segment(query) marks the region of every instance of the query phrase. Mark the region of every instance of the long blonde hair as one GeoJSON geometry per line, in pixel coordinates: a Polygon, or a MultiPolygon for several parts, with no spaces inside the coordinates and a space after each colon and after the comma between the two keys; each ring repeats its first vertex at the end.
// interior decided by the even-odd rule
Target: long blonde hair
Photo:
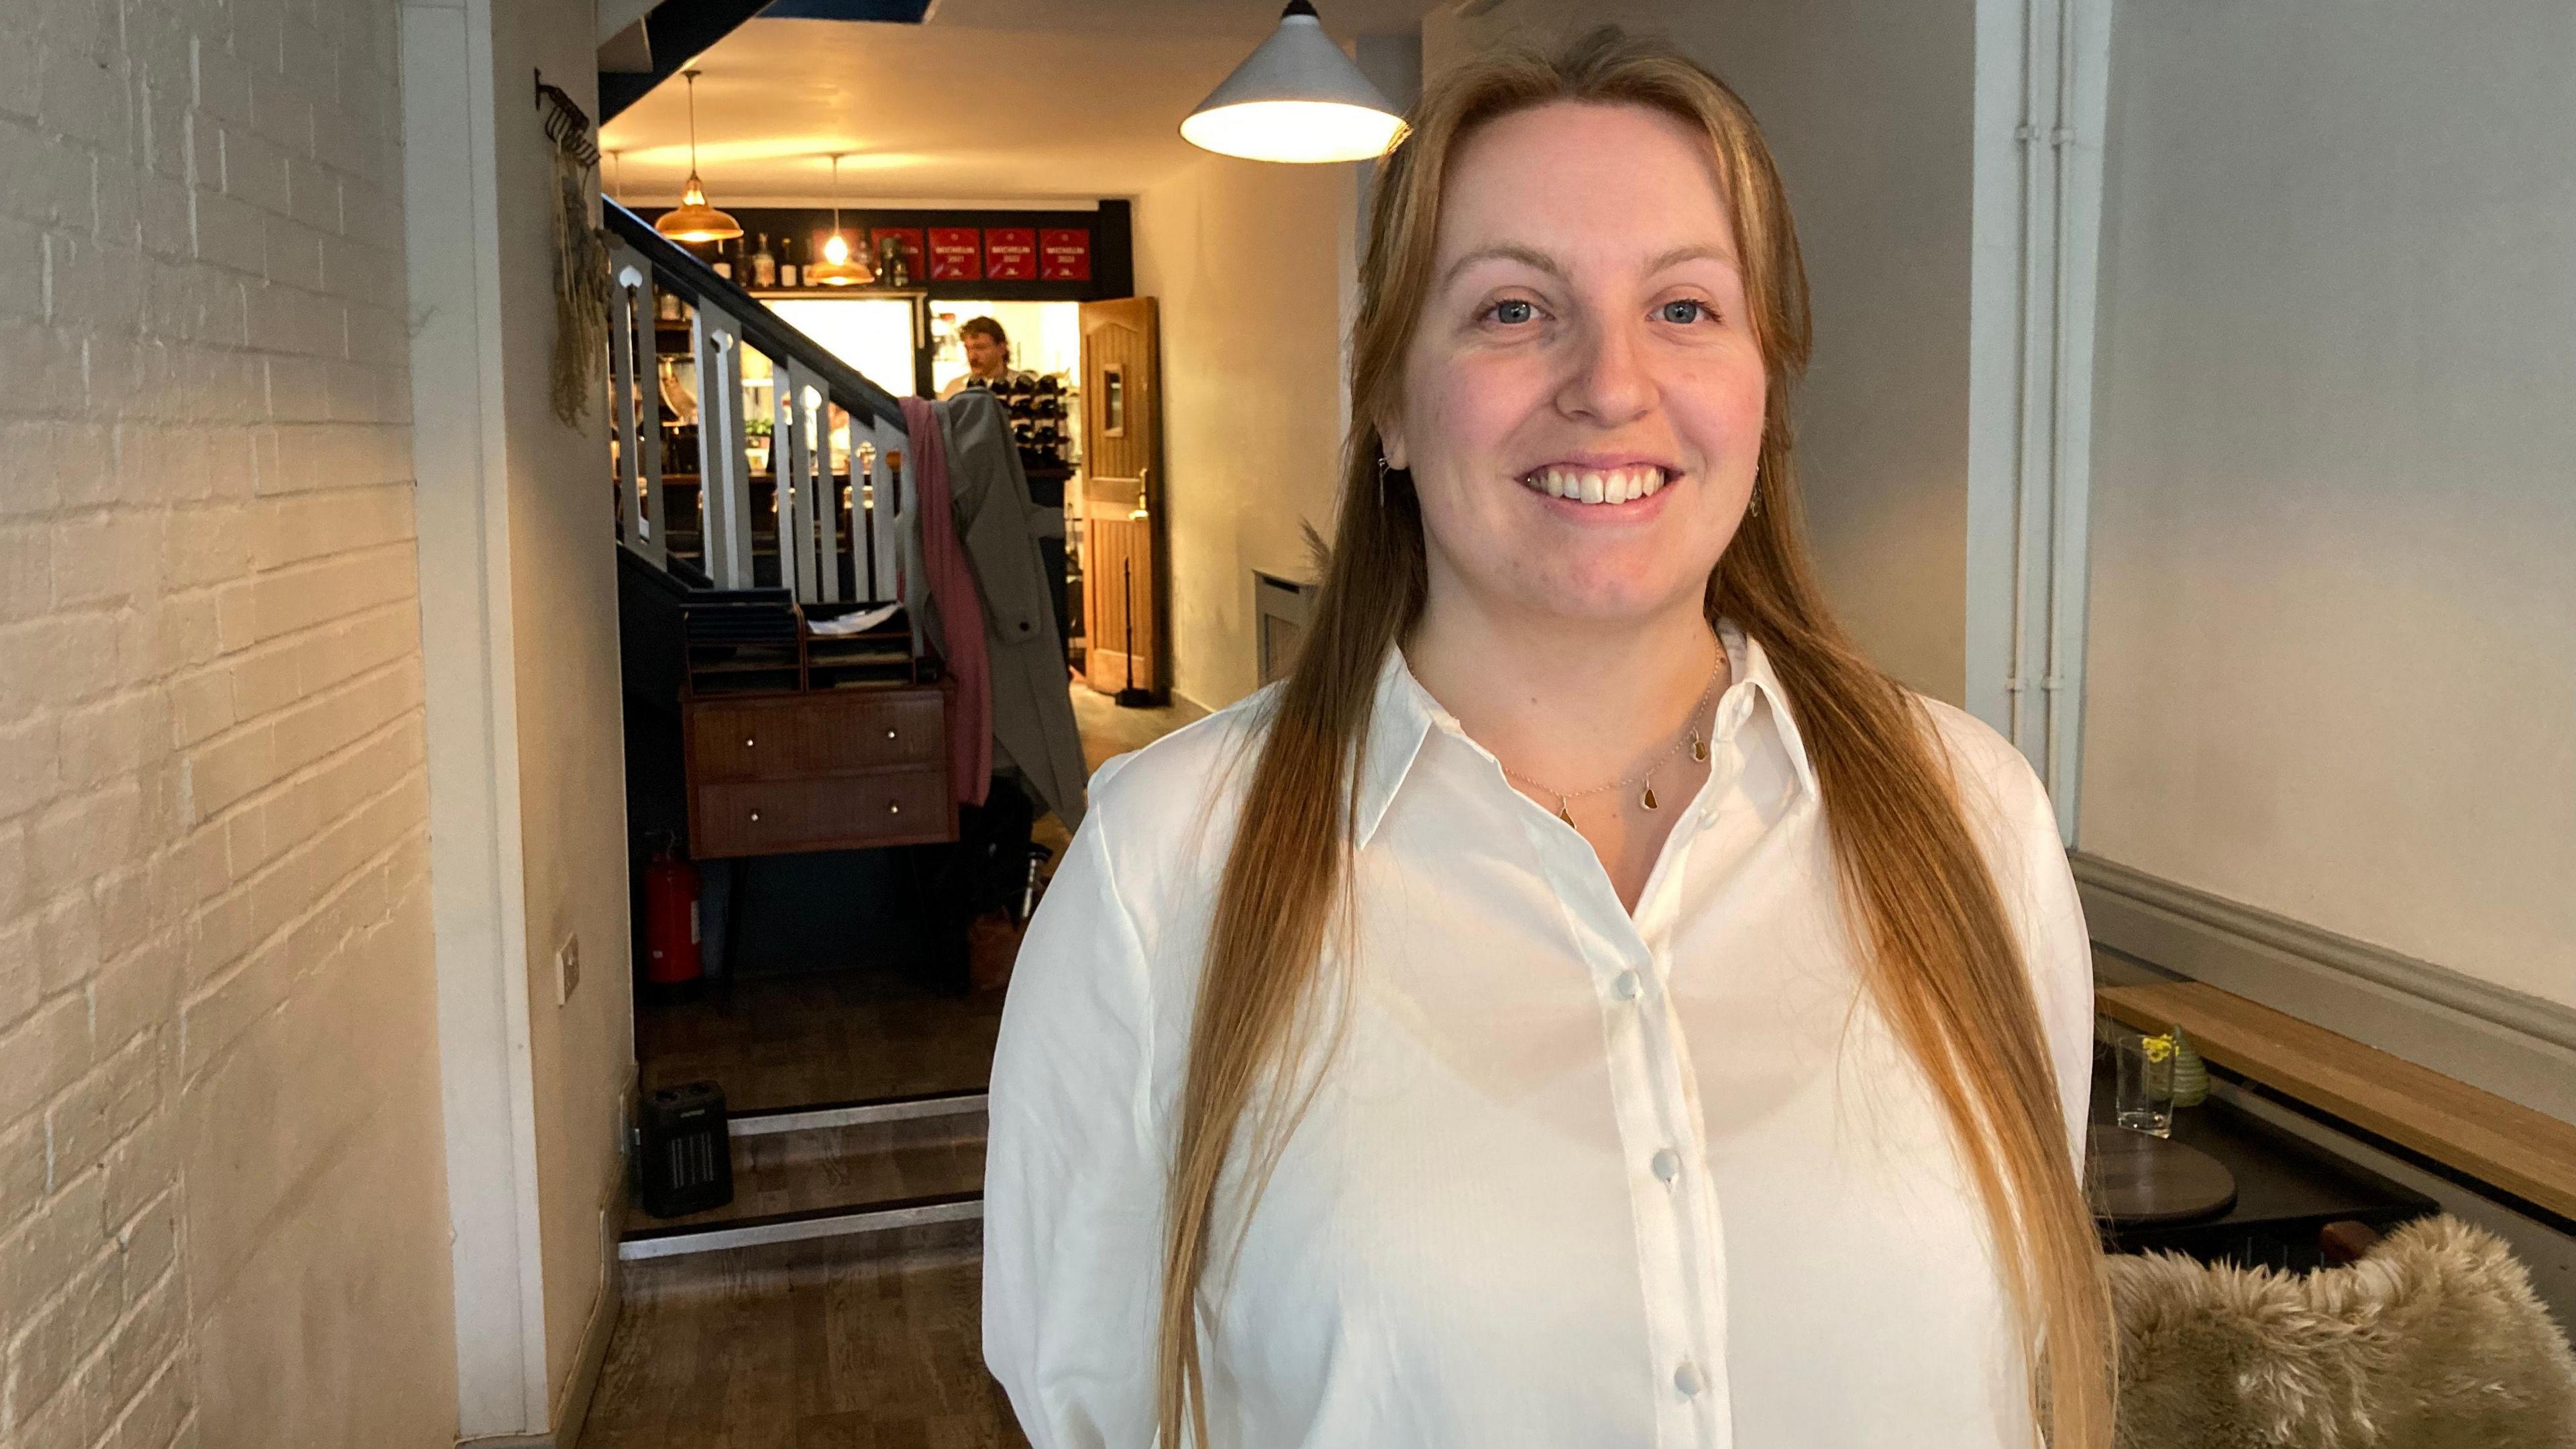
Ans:
{"type": "Polygon", "coordinates": [[[1744,268],[1745,299],[1769,379],[1756,502],[1707,582],[1705,612],[1730,617],[1763,646],[1790,700],[1820,788],[1844,906],[1868,957],[1864,976],[1876,1005],[1932,1084],[1987,1213],[2025,1355],[2036,1417],[2057,1449],[2094,1449],[2110,1440],[2112,1375],[2099,1247],[2076,1176],[2033,993],[1994,881],[1964,821],[1955,785],[1919,701],[1864,660],[1823,603],[1802,534],[1793,479],[1788,397],[1809,355],[1809,324],[1803,267],[1781,183],[1752,116],[1731,89],[1670,47],[1602,29],[1552,57],[1520,49],[1476,58],[1429,90],[1378,177],[1351,351],[1352,430],[1344,445],[1341,511],[1307,639],[1268,719],[1217,899],[1191,1038],[1169,1192],[1158,1353],[1161,1444],[1208,1442],[1195,1299],[1208,1264],[1219,1186],[1249,1107],[1261,1100],[1246,1182],[1266,1180],[1292,1123],[1274,1108],[1306,1045],[1329,920],[1345,900],[1356,787],[1380,668],[1421,614],[1427,587],[1422,518],[1402,473],[1381,481],[1378,420],[1396,415],[1401,366],[1430,284],[1444,169],[1461,138],[1498,117],[1556,100],[1640,106],[1676,117],[1709,137],[1744,268]]]}

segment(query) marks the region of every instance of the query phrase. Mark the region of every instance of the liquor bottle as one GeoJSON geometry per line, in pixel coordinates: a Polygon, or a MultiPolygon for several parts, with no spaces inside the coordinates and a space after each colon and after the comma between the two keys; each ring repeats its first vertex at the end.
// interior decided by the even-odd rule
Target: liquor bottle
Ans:
{"type": "Polygon", "coordinates": [[[759,235],[757,249],[751,259],[752,284],[756,287],[766,289],[775,287],[777,283],[776,258],[770,250],[767,237],[764,233],[759,235]]]}
{"type": "Polygon", "coordinates": [[[794,259],[792,238],[782,238],[779,246],[778,269],[778,285],[783,288],[792,289],[799,287],[800,270],[794,259]]]}
{"type": "Polygon", "coordinates": [[[715,255],[713,261],[713,268],[719,277],[731,279],[735,276],[735,270],[725,242],[720,241],[715,244],[715,255]]]}

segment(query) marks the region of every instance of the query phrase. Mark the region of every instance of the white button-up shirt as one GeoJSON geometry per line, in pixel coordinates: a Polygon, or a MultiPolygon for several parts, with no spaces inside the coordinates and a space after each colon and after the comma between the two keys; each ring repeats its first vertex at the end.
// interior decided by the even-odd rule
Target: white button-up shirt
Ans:
{"type": "MultiPolygon", "coordinates": [[[[1325,976],[1343,1024],[1339,1046],[1225,1272],[1237,1216],[1222,1212],[1200,1301],[1213,1444],[1224,1449],[1476,1449],[1656,1446],[1660,1449],[2023,1449],[2037,1441],[1987,1220],[1926,1078],[1871,1003],[1837,892],[1821,802],[1786,699],[1758,644],[1722,626],[1735,680],[1719,700],[1709,779],[1677,818],[1632,916],[1584,837],[1519,791],[1391,652],[1381,677],[1355,819],[1356,936],[1330,931],[1325,976]]],[[[1085,821],[1020,952],[992,1075],[984,1304],[985,1355],[1038,1449],[1151,1444],[1164,1196],[1192,1011],[1214,899],[1258,739],[1259,695],[1101,768],[1085,821]]],[[[2041,784],[2010,744],[1964,712],[1928,701],[2028,963],[2078,1155],[2090,1065],[2091,958],[2073,882],[2041,784]]]]}

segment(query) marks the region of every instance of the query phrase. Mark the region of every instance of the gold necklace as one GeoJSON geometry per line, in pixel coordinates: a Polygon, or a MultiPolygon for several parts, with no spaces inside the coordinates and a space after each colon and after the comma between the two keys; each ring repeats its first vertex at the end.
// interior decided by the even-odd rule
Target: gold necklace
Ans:
{"type": "Polygon", "coordinates": [[[1708,684],[1690,712],[1682,736],[1640,772],[1586,790],[1562,791],[1504,767],[1507,777],[1559,800],[1558,817],[1570,826],[1575,823],[1570,812],[1570,800],[1641,784],[1643,788],[1639,803],[1646,811],[1658,811],[1660,806],[1651,784],[1653,774],[1688,747],[1694,762],[1705,762],[1709,757],[1708,743],[1700,734],[1699,721],[1726,670],[1727,658],[1722,643],[1708,684]]]}

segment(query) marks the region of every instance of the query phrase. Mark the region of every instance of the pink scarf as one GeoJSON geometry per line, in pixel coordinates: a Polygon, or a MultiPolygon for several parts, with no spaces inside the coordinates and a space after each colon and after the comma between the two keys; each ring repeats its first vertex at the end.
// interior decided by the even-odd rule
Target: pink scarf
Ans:
{"type": "Polygon", "coordinates": [[[992,699],[983,614],[974,575],[955,526],[943,433],[932,401],[909,397],[900,400],[914,457],[914,478],[921,511],[919,538],[927,585],[945,636],[939,644],[955,687],[948,716],[952,786],[960,803],[980,806],[987,797],[992,769],[992,699]]]}

